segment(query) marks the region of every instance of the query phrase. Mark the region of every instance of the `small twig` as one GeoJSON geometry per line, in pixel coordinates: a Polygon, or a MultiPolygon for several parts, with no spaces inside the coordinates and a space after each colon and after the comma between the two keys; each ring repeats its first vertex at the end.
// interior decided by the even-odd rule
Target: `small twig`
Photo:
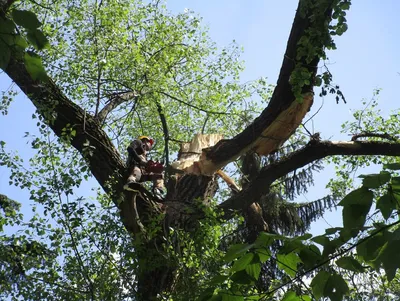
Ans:
{"type": "Polygon", "coordinates": [[[204,122],[202,128],[201,133],[204,134],[205,128],[206,125],[209,119],[209,115],[207,114],[204,122]]]}
{"type": "Polygon", "coordinates": [[[86,133],[86,109],[84,109],[84,113],[83,128],[83,132],[86,133]]]}
{"type": "Polygon", "coordinates": [[[40,7],[51,11],[55,13],[56,11],[51,8],[52,7],[45,6],[33,0],[27,0],[35,4],[36,5],[40,6],[40,7]]]}
{"type": "Polygon", "coordinates": [[[397,142],[398,139],[397,138],[386,133],[382,134],[376,133],[366,132],[362,132],[358,134],[354,134],[351,139],[351,141],[356,141],[360,138],[373,137],[385,139],[388,139],[386,140],[397,142]]]}
{"type": "Polygon", "coordinates": [[[189,103],[182,100],[165,92],[161,91],[157,91],[157,92],[177,101],[188,106],[200,111],[211,114],[222,115],[228,115],[230,114],[226,112],[222,112],[212,111],[201,108],[189,103]]]}
{"type": "Polygon", "coordinates": [[[160,103],[158,102],[156,102],[156,104],[158,112],[162,125],[163,132],[165,145],[164,144],[165,162],[166,166],[169,166],[169,134],[168,127],[165,115],[162,107],[160,103]]]}

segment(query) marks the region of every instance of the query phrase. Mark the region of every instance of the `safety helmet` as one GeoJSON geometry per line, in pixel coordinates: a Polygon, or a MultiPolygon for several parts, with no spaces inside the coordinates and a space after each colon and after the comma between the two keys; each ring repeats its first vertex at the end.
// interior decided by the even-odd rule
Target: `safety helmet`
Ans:
{"type": "Polygon", "coordinates": [[[154,141],[154,139],[150,137],[142,135],[143,136],[139,136],[138,139],[143,141],[144,140],[150,141],[149,142],[151,147],[153,147],[154,141]]]}

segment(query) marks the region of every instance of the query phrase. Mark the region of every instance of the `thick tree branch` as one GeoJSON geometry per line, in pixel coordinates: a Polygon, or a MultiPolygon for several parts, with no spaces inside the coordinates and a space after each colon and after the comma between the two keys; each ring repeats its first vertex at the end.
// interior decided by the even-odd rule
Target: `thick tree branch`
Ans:
{"type": "MultiPolygon", "coordinates": [[[[211,174],[225,165],[251,149],[262,155],[268,154],[280,147],[292,134],[299,125],[313,103],[313,82],[317,67],[320,57],[316,56],[308,63],[303,59],[297,61],[297,52],[300,40],[312,26],[322,30],[331,20],[332,3],[335,1],[327,2],[323,20],[319,20],[314,23],[310,21],[315,12],[310,8],[303,17],[300,9],[307,5],[306,1],[300,0],[292,27],[277,84],[271,99],[266,109],[254,120],[252,124],[239,134],[231,139],[227,140],[222,140],[213,147],[208,149],[203,150],[205,156],[200,160],[199,165],[202,174],[211,174]],[[300,64],[307,69],[311,76],[310,85],[303,87],[303,99],[302,104],[295,99],[290,82],[291,75],[297,64],[300,64]]],[[[314,45],[322,51],[324,44],[314,45]]],[[[189,169],[186,172],[194,172],[189,169]]]]}
{"type": "Polygon", "coordinates": [[[220,208],[229,213],[233,210],[240,210],[257,201],[264,195],[269,192],[270,185],[276,180],[285,175],[314,161],[330,156],[340,155],[342,156],[357,155],[355,156],[367,155],[400,156],[400,143],[352,141],[349,142],[345,141],[334,142],[330,141],[323,141],[319,142],[314,140],[303,148],[293,153],[287,157],[277,162],[262,168],[259,174],[250,184],[247,189],[243,190],[224,202],[220,204],[220,208]]]}
{"type": "Polygon", "coordinates": [[[61,137],[64,129],[71,127],[77,132],[71,140],[71,144],[85,157],[93,175],[106,192],[110,192],[120,190],[119,183],[113,183],[112,179],[116,176],[124,173],[125,167],[123,162],[114,146],[105,132],[101,129],[100,125],[96,119],[66,97],[54,82],[49,79],[45,82],[42,82],[33,80],[26,70],[24,63],[13,53],[5,71],[8,75],[30,99],[42,116],[47,117],[49,126],[57,136],[61,137]]]}
{"type": "Polygon", "coordinates": [[[103,124],[108,114],[117,107],[121,104],[130,100],[138,97],[138,95],[135,91],[131,91],[129,92],[125,92],[113,95],[113,96],[109,101],[100,111],[96,116],[100,124],[103,124]]]}

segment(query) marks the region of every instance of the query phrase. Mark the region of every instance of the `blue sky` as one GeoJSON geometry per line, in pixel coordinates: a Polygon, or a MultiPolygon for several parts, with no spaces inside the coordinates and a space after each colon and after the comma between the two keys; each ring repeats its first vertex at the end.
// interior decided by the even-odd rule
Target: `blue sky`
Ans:
{"type": "MultiPolygon", "coordinates": [[[[379,1],[369,0],[353,0],[353,4],[347,16],[349,29],[344,35],[335,39],[338,49],[329,54],[330,62],[329,67],[334,76],[334,81],[339,84],[349,103],[336,103],[333,97],[316,98],[311,115],[323,104],[321,111],[313,118],[313,122],[308,125],[309,130],[321,133],[322,138],[336,140],[349,140],[349,135],[340,134],[340,125],[351,117],[351,110],[359,109],[363,98],[370,99],[374,88],[382,88],[379,103],[385,113],[397,108],[398,88],[400,84],[400,63],[398,56],[400,45],[397,31],[400,27],[400,20],[397,15],[400,8],[400,1],[394,0],[379,1]]],[[[243,81],[255,79],[261,76],[267,76],[269,83],[275,84],[278,75],[297,4],[296,0],[284,0],[280,1],[262,0],[243,1],[237,0],[185,0],[169,0],[166,7],[175,12],[183,12],[186,7],[203,16],[203,23],[209,27],[210,36],[221,48],[234,40],[245,48],[242,57],[245,61],[246,69],[243,74],[243,81]]],[[[7,149],[16,150],[25,158],[30,155],[29,146],[23,136],[26,131],[34,132],[36,122],[32,121],[33,105],[21,93],[11,106],[9,115],[0,117],[0,140],[7,141],[7,149]]],[[[0,192],[24,204],[28,203],[28,193],[8,185],[8,172],[4,167],[0,167],[0,192]]],[[[323,197],[325,185],[333,174],[333,168],[328,168],[316,178],[315,188],[303,200],[323,197]]],[[[330,213],[325,218],[330,224],[335,225],[340,221],[340,213],[330,213]]],[[[0,91],[8,88],[11,83],[7,76],[0,74],[0,91]]],[[[314,225],[313,232],[317,233],[329,226],[323,219],[314,225]]],[[[29,212],[29,206],[25,205],[24,212],[29,212]]]]}

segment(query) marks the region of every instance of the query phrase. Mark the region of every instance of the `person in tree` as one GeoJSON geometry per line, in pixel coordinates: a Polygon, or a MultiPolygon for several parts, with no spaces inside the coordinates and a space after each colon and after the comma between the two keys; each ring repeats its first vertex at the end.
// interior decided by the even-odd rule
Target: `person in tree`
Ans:
{"type": "Polygon", "coordinates": [[[149,181],[153,181],[153,193],[157,198],[162,200],[165,194],[164,189],[163,172],[163,168],[162,164],[147,159],[147,154],[152,148],[155,140],[147,136],[140,136],[131,142],[127,149],[128,153],[127,165],[130,170],[130,174],[124,187],[125,190],[138,192],[142,182],[149,181]]]}

